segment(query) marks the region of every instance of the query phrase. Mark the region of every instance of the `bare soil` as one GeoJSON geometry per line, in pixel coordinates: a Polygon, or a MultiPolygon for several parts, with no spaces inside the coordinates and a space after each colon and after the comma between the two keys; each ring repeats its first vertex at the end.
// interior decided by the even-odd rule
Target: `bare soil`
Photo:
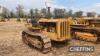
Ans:
{"type": "Polygon", "coordinates": [[[69,44],[63,43],[57,43],[53,44],[53,46],[52,51],[49,52],[45,54],[42,53],[32,47],[30,47],[26,45],[22,42],[21,33],[25,28],[24,24],[26,23],[24,22],[16,22],[16,20],[12,20],[10,21],[4,22],[0,22],[0,56],[100,56],[100,44],[97,44],[89,42],[82,41],[76,40],[71,40],[69,44]],[[70,46],[94,46],[95,48],[94,52],[68,52],[69,45],[70,46]]]}

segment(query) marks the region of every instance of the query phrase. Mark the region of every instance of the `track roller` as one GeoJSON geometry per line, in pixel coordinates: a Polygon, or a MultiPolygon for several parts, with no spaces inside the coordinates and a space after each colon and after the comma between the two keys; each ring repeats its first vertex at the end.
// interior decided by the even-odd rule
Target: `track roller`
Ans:
{"type": "Polygon", "coordinates": [[[30,44],[41,51],[42,53],[46,53],[50,51],[51,51],[51,42],[49,38],[48,40],[48,37],[40,33],[35,33],[29,30],[26,30],[22,32],[22,39],[24,43],[28,45],[29,44],[30,44]]]}

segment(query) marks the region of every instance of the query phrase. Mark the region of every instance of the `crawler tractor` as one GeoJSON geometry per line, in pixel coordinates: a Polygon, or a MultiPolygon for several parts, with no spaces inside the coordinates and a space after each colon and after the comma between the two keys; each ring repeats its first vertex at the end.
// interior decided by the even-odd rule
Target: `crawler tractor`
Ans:
{"type": "Polygon", "coordinates": [[[66,19],[41,19],[43,18],[40,19],[36,21],[33,20],[30,24],[29,22],[26,26],[28,28],[22,32],[22,39],[25,44],[30,45],[30,44],[39,49],[44,53],[45,53],[51,50],[52,44],[51,45],[51,40],[59,42],[68,41],[71,39],[70,36],[70,21],[66,19]]]}
{"type": "Polygon", "coordinates": [[[71,26],[71,30],[72,36],[76,39],[78,39],[91,42],[99,43],[100,41],[100,19],[78,19],[76,24],[75,24],[71,26]]]}
{"type": "Polygon", "coordinates": [[[39,19],[35,18],[37,19],[31,20],[31,23],[29,23],[26,25],[27,29],[22,32],[22,39],[25,44],[34,46],[36,48],[40,50],[41,50],[41,52],[45,53],[51,50],[52,44],[51,43],[52,39],[54,41],[61,42],[65,41],[63,42],[68,41],[71,39],[70,34],[70,20],[68,19],[51,19],[51,15],[50,10],[51,7],[48,6],[47,8],[48,12],[47,18],[49,19],[42,19],[44,18],[39,19]]]}

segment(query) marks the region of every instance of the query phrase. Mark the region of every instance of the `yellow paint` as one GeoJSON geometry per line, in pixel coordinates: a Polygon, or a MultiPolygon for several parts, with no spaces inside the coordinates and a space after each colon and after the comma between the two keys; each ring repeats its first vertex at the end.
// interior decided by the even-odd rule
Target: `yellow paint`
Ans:
{"type": "MultiPolygon", "coordinates": [[[[60,41],[69,40],[71,39],[70,34],[70,24],[71,24],[70,20],[66,19],[43,19],[43,18],[39,20],[38,23],[42,23],[42,24],[49,23],[53,23],[57,25],[54,27],[49,27],[51,26],[46,27],[42,25],[41,26],[43,27],[39,29],[41,29],[41,33],[45,35],[48,35],[46,36],[52,40],[56,41],[60,41]],[[49,30],[49,28],[50,28],[50,29],[49,30]]],[[[33,26],[29,24],[27,27],[33,29],[38,29],[35,27],[31,27],[33,26]]]]}

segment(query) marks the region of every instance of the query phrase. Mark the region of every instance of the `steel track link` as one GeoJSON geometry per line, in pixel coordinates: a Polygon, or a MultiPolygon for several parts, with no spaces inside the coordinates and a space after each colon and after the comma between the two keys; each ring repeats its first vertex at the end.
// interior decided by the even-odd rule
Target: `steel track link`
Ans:
{"type": "Polygon", "coordinates": [[[50,39],[47,37],[47,36],[40,33],[35,33],[28,30],[26,30],[22,32],[22,38],[24,43],[26,44],[30,44],[35,47],[39,49],[40,50],[41,50],[42,53],[46,53],[50,51],[51,51],[51,46],[52,48],[51,43],[50,39]],[[34,40],[37,41],[35,39],[38,39],[39,41],[36,42],[41,42],[42,44],[42,46],[41,49],[39,45],[39,47],[35,46],[34,41],[34,40]],[[36,38],[34,39],[33,39],[31,38],[36,38]],[[36,37],[33,36],[38,36],[36,37]],[[40,38],[41,40],[39,40],[40,38]]]}

